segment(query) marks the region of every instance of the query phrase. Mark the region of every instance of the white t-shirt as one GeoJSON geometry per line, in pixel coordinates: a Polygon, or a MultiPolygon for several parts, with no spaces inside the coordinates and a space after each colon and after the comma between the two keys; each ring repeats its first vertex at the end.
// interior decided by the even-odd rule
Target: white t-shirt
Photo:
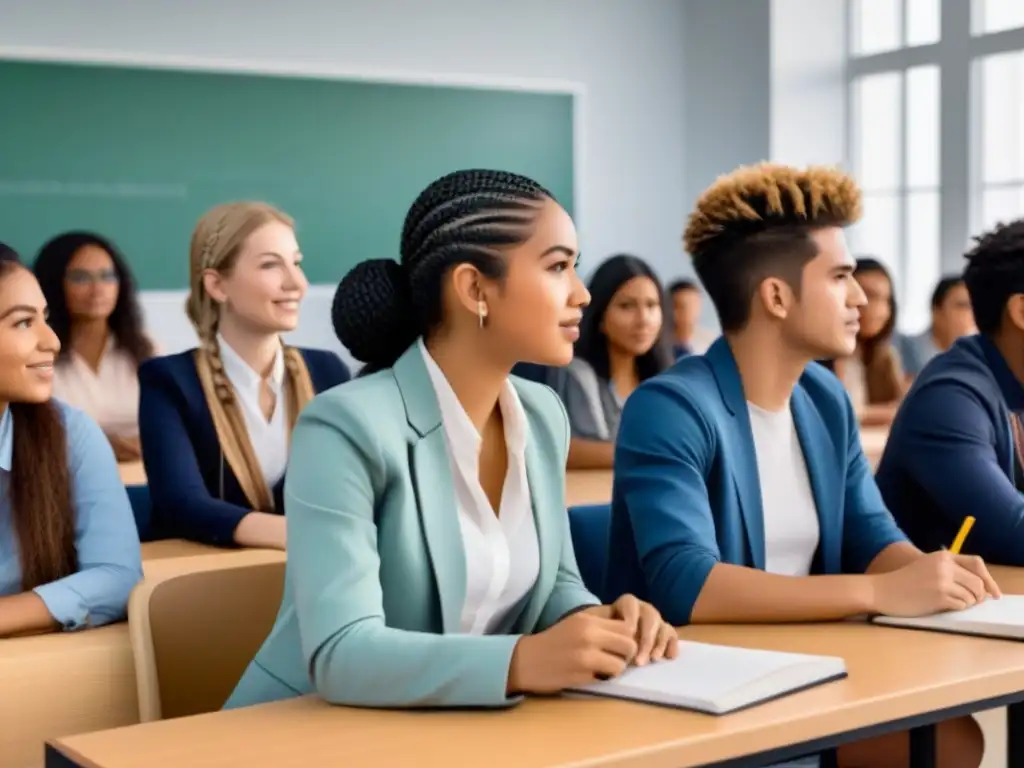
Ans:
{"type": "Polygon", "coordinates": [[[748,407],[760,479],[765,539],[765,571],[782,575],[805,576],[809,574],[820,536],[820,529],[816,506],[803,453],[789,406],[778,412],[770,412],[748,402],[748,407]]]}

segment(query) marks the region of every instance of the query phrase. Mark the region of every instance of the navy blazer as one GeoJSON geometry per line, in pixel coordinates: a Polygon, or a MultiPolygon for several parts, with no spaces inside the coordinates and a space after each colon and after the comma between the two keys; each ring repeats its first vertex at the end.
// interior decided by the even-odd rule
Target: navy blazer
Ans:
{"type": "Polygon", "coordinates": [[[996,564],[1024,566],[1024,496],[1017,490],[1014,443],[1010,423],[1011,412],[1024,411],[1024,389],[992,341],[981,335],[959,339],[949,350],[933,358],[916,378],[895,418],[875,477],[886,502],[912,541],[926,551],[950,545],[967,514],[977,518],[964,550],[996,564]]]}
{"type": "MultiPolygon", "coordinates": [[[[719,338],[703,356],[685,356],[666,372],[644,382],[626,401],[617,437],[607,587],[609,594],[633,593],[655,605],[667,621],[678,626],[689,622],[694,605],[712,568],[717,562],[764,569],[765,547],[762,501],[755,448],[740,375],[728,343],[719,338]]],[[[842,385],[833,374],[814,362],[799,379],[791,397],[791,408],[819,517],[820,541],[811,572],[818,574],[861,573],[886,546],[906,539],[884,505],[861,447],[857,419],[842,385]]]]}
{"type": "MultiPolygon", "coordinates": [[[[140,393],[139,426],[143,457],[152,504],[154,529],[162,536],[187,539],[217,546],[232,546],[235,527],[252,509],[230,465],[222,456],[219,441],[194,362],[194,349],[179,354],[150,359],[139,368],[140,393]]],[[[318,393],[348,380],[351,376],[346,366],[335,354],[321,350],[300,349],[309,371],[314,391],[318,393]]],[[[276,511],[283,512],[283,477],[272,490],[276,511]]]]}

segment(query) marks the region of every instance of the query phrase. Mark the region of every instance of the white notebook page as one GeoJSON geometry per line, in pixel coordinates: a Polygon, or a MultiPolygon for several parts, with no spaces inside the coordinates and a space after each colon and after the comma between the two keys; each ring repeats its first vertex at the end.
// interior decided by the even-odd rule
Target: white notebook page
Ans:
{"type": "Polygon", "coordinates": [[[651,663],[642,667],[632,667],[616,679],[591,684],[584,689],[597,691],[627,688],[632,691],[664,691],[692,698],[711,701],[788,667],[805,663],[814,658],[804,655],[679,641],[679,654],[677,659],[651,663]]]}

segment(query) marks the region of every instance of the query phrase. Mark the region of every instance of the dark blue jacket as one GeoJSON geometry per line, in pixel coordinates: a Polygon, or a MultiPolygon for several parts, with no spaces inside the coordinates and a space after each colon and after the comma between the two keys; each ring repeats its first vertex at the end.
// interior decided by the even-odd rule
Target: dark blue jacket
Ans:
{"type": "MultiPolygon", "coordinates": [[[[153,522],[157,535],[187,539],[218,546],[232,546],[234,531],[241,519],[252,510],[228,462],[223,459],[218,438],[194,362],[194,350],[152,359],[139,368],[140,390],[139,425],[144,462],[153,508],[153,522]]],[[[300,349],[317,393],[349,380],[350,375],[346,366],[334,353],[320,350],[300,349]]],[[[283,512],[283,478],[272,488],[276,511],[283,512]]]]}
{"type": "Polygon", "coordinates": [[[976,554],[995,564],[1024,566],[1024,498],[1018,489],[1020,470],[1015,464],[1015,451],[1010,422],[1011,412],[1024,411],[1024,389],[993,342],[981,335],[959,339],[949,350],[933,358],[916,378],[894,420],[876,476],[882,495],[902,528],[917,546],[926,551],[950,545],[966,516],[973,515],[977,520],[964,546],[964,553],[976,554]]]}
{"type": "MultiPolygon", "coordinates": [[[[665,372],[642,383],[626,401],[617,435],[607,584],[607,594],[632,593],[652,603],[673,626],[685,624],[712,568],[718,563],[765,569],[765,539],[760,480],[749,414],[738,369],[727,341],[719,338],[704,355],[686,356],[665,372]]],[[[862,573],[888,545],[906,540],[883,503],[861,446],[857,419],[839,379],[816,362],[808,367],[793,391],[790,405],[818,514],[821,536],[812,571],[817,574],[862,573]]]]}

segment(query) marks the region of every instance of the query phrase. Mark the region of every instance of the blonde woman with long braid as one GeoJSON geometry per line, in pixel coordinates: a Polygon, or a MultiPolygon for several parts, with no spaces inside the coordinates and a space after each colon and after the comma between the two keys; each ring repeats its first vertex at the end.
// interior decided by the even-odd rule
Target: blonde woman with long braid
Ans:
{"type": "Polygon", "coordinates": [[[285,346],[279,335],[297,327],[300,304],[308,288],[293,222],[287,215],[264,203],[237,202],[220,205],[202,216],[193,234],[190,251],[190,292],[185,309],[199,336],[199,347],[180,354],[152,359],[140,367],[140,434],[156,529],[161,534],[222,546],[284,548],[286,538],[281,495],[292,427],[300,410],[317,393],[347,380],[350,372],[334,353],[285,346]]]}

